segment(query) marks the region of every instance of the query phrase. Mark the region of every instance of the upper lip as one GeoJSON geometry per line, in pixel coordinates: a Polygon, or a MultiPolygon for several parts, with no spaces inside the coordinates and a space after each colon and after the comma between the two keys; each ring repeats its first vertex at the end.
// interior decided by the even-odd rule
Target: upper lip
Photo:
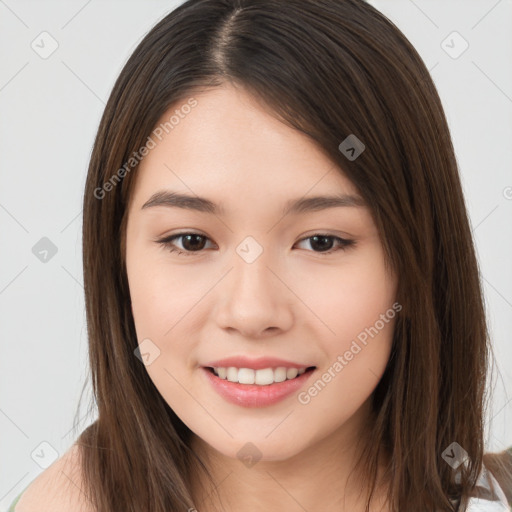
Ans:
{"type": "Polygon", "coordinates": [[[243,356],[235,356],[209,362],[203,365],[204,367],[219,368],[226,368],[230,367],[254,369],[255,370],[261,369],[282,367],[291,368],[307,368],[314,365],[299,363],[271,357],[263,357],[254,359],[243,356]]]}

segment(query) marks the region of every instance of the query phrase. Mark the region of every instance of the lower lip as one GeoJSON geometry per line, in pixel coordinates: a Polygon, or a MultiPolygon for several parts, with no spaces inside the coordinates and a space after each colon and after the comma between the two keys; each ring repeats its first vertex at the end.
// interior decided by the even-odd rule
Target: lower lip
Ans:
{"type": "Polygon", "coordinates": [[[249,385],[231,382],[225,379],[221,379],[207,368],[203,367],[201,369],[217,393],[229,402],[244,407],[263,407],[272,405],[281,401],[300,389],[315,370],[308,370],[296,378],[278,383],[263,386],[257,385],[249,385]]]}

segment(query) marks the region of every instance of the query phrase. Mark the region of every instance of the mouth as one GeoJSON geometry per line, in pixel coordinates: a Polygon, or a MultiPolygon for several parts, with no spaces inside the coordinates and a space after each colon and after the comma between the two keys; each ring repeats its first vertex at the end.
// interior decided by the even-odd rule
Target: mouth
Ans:
{"type": "Polygon", "coordinates": [[[265,407],[275,405],[298,392],[303,388],[316,370],[316,366],[303,367],[281,366],[255,369],[249,368],[206,366],[201,366],[202,373],[211,387],[226,401],[241,407],[265,407]]]}
{"type": "Polygon", "coordinates": [[[259,369],[228,367],[204,367],[206,370],[220,379],[233,383],[245,385],[269,386],[300,378],[303,374],[310,373],[316,369],[316,365],[302,368],[290,367],[271,367],[259,369]]]}

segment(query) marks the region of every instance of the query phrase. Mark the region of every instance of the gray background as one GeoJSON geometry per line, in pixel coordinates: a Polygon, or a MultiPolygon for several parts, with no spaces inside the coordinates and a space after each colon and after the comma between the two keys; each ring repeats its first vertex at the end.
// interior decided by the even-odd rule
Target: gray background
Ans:
{"type": "MultiPolygon", "coordinates": [[[[121,68],[144,34],[180,1],[42,1],[0,0],[0,41],[3,51],[0,72],[0,184],[1,263],[0,268],[0,511],[6,510],[9,503],[56,457],[62,455],[76,438],[71,430],[82,386],[88,375],[87,348],[81,264],[81,203],[88,159],[105,102],[121,68]],[[57,251],[53,254],[43,236],[49,239],[57,251]],[[47,57],[52,44],[59,47],[47,57]]],[[[488,448],[496,452],[512,444],[511,414],[512,366],[512,221],[512,58],[512,0],[372,0],[372,4],[397,24],[418,50],[432,74],[445,107],[460,168],[482,272],[489,323],[498,364],[493,402],[488,417],[488,448]],[[469,46],[460,56],[466,40],[469,46]]],[[[80,416],[80,432],[95,418],[85,416],[85,405],[91,394],[88,386],[80,416]]]]}

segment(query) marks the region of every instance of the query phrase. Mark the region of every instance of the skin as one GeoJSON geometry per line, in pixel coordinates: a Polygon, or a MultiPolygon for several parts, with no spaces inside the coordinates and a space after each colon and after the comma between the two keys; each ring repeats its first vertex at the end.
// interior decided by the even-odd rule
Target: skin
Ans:
{"type": "MultiPolygon", "coordinates": [[[[318,367],[302,391],[307,390],[350,346],[355,337],[378,320],[394,303],[398,279],[385,270],[383,247],[368,207],[340,207],[283,217],[284,202],[305,196],[339,193],[358,194],[354,186],[312,140],[277,120],[264,106],[242,89],[228,84],[193,95],[199,103],[143,158],[130,199],[126,237],[126,260],[133,314],[139,343],[148,337],[161,353],[145,368],[161,395],[194,434],[192,446],[208,463],[225,511],[364,510],[357,477],[347,480],[355,461],[357,443],[370,412],[370,397],[384,371],[390,355],[394,320],[390,320],[344,368],[307,404],[300,404],[295,393],[273,406],[248,408],[226,402],[205,379],[202,363],[233,355],[274,356],[318,367]],[[153,193],[164,189],[206,197],[225,208],[224,216],[165,206],[141,209],[153,193]],[[181,237],[173,241],[177,249],[189,248],[190,256],[173,253],[154,240],[188,230],[204,235],[199,253],[181,237]],[[357,245],[323,255],[321,246],[306,238],[321,232],[355,240],[357,245]],[[249,235],[264,249],[261,255],[250,264],[240,257],[235,248],[249,235]],[[262,458],[252,467],[245,466],[236,454],[249,440],[258,448],[262,458]]],[[[194,502],[201,512],[215,510],[208,482],[198,481],[193,490],[194,502]]],[[[380,491],[371,510],[385,510],[380,491]]],[[[166,121],[179,105],[173,105],[161,118],[166,121]]],[[[327,249],[339,247],[335,240],[327,249]]]]}

